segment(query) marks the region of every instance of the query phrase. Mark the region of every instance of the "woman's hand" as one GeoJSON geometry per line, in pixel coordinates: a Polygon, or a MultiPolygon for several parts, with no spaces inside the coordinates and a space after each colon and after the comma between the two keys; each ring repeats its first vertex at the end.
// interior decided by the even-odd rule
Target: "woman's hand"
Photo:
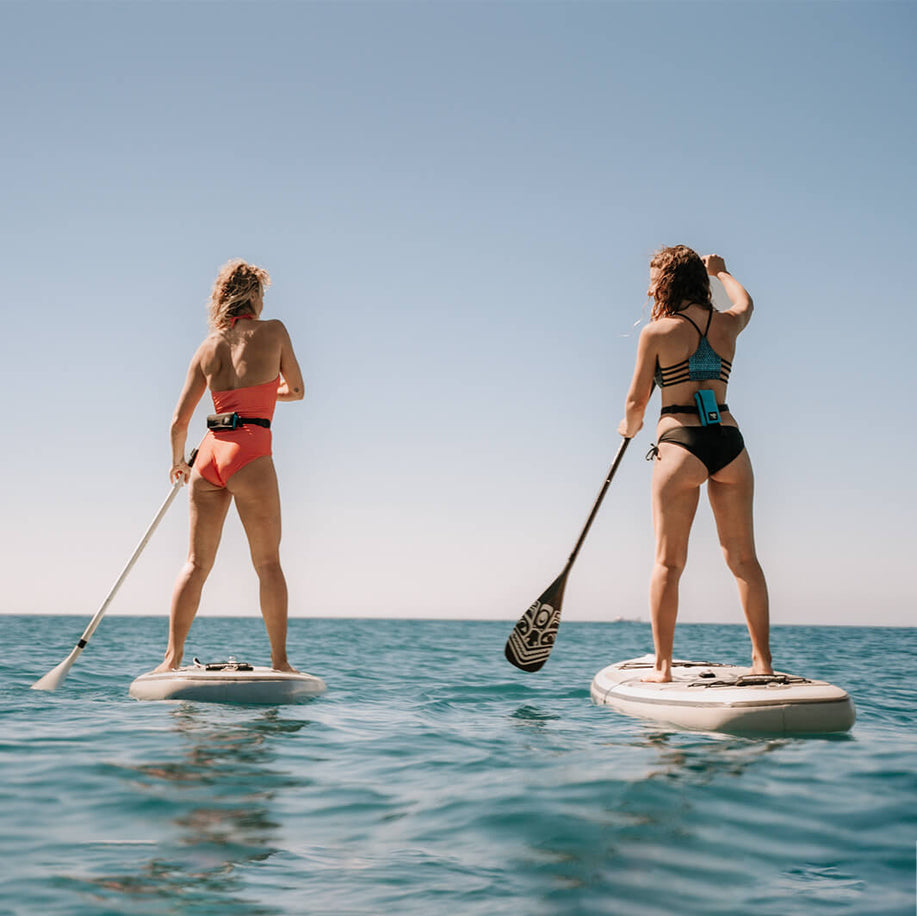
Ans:
{"type": "Polygon", "coordinates": [[[628,429],[627,419],[625,417],[619,424],[617,431],[623,438],[632,438],[643,428],[643,421],[641,420],[638,426],[630,432],[628,429]]]}
{"type": "Polygon", "coordinates": [[[191,467],[183,459],[180,463],[173,465],[169,475],[170,481],[174,486],[180,479],[183,484],[187,484],[191,473],[191,467]]]}
{"type": "Polygon", "coordinates": [[[708,275],[717,276],[721,273],[726,271],[726,266],[723,258],[715,254],[711,254],[702,257],[708,275]]]}

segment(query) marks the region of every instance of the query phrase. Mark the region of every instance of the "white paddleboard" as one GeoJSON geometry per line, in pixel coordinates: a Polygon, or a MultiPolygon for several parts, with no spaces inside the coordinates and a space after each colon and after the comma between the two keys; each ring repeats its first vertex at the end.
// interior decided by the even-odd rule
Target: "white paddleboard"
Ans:
{"type": "Polygon", "coordinates": [[[814,734],[848,731],[855,722],[854,702],[844,690],[829,683],[781,673],[769,676],[751,674],[750,668],[705,662],[673,661],[671,683],[647,683],[640,679],[653,670],[654,656],[648,655],[609,666],[595,674],[590,691],[594,702],[610,706],[623,713],[689,729],[735,733],[776,734],[814,734]]]}
{"type": "Polygon", "coordinates": [[[185,700],[245,704],[286,704],[300,702],[323,693],[327,687],[320,678],[306,673],[281,672],[267,667],[252,666],[234,659],[222,663],[204,664],[195,659],[193,665],[166,672],[149,672],[135,679],[129,687],[130,696],[139,700],[185,700]]]}

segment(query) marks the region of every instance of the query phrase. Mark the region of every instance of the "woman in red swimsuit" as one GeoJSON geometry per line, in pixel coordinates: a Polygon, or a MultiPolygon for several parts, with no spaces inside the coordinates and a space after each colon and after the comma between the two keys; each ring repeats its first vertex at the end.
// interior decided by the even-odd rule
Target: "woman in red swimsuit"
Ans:
{"type": "Polygon", "coordinates": [[[738,335],[750,321],[753,303],[745,288],[727,272],[724,260],[715,254],[702,258],[685,245],[660,249],[651,261],[649,295],[655,299],[651,323],[641,332],[635,370],[626,404],[626,414],[617,431],[628,439],[639,431],[655,383],[661,388],[662,414],[658,423],[652,486],[652,508],[657,552],[649,591],[655,651],[655,671],[643,680],[670,682],[679,582],[686,562],[688,542],[702,483],[706,485],[725,559],[735,577],[752,642],[752,671],[761,674],[772,674],[769,644],[769,608],[766,581],[755,552],[752,508],[754,483],[751,463],[735,420],[724,401],[738,335]],[[713,309],[708,274],[720,278],[733,306],[722,313],[713,309]],[[710,399],[696,404],[694,396],[703,389],[710,399]]]}
{"type": "Polygon", "coordinates": [[[249,542],[252,559],[260,584],[260,604],[271,646],[273,669],[292,672],[286,653],[287,613],[287,589],[278,554],[281,532],[279,489],[272,459],[270,423],[276,401],[302,400],[305,384],[286,329],[279,320],[262,321],[263,294],[270,281],[267,271],[236,259],[221,268],[212,290],[209,312],[210,333],[193,356],[171,425],[172,466],[170,480],[190,482],[190,542],[188,559],[178,577],[172,597],[168,647],[158,671],[180,667],[185,641],[200,602],[203,585],[213,565],[229,505],[234,501],[249,542]],[[184,460],[187,431],[195,408],[209,387],[217,414],[237,414],[241,423],[234,428],[209,430],[192,468],[184,460]]]}

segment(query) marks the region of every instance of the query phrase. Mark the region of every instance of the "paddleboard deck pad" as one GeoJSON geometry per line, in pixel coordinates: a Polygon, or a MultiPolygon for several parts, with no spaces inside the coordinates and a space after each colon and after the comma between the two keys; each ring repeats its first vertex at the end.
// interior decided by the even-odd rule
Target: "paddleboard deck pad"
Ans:
{"type": "Polygon", "coordinates": [[[818,734],[848,731],[855,722],[855,709],[852,699],[843,689],[828,683],[783,673],[756,676],[747,668],[715,663],[674,660],[672,666],[672,683],[650,683],[640,680],[654,668],[654,656],[648,655],[607,666],[594,676],[590,692],[595,703],[610,706],[620,712],[688,729],[731,733],[772,734],[818,734]]]}
{"type": "Polygon", "coordinates": [[[327,687],[320,678],[306,673],[281,672],[271,668],[255,666],[231,658],[227,661],[205,664],[195,658],[193,665],[165,672],[149,672],[135,679],[129,687],[130,696],[139,700],[186,700],[223,703],[276,705],[301,702],[323,693],[327,687]]]}

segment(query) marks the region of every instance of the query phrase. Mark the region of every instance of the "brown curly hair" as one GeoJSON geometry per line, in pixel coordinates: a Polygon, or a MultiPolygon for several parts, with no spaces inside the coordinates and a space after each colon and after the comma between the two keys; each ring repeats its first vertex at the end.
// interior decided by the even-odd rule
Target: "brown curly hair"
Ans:
{"type": "Polygon", "coordinates": [[[224,264],[217,276],[212,289],[208,309],[208,323],[212,331],[230,326],[232,318],[240,315],[255,314],[251,299],[259,290],[262,294],[270,284],[270,276],[265,269],[252,265],[240,259],[233,259],[224,264]]]}
{"type": "Polygon", "coordinates": [[[709,278],[705,265],[700,257],[696,252],[684,245],[660,248],[654,255],[650,263],[651,269],[656,269],[659,273],[655,280],[652,320],[673,315],[681,311],[686,300],[713,309],[709,278]]]}

